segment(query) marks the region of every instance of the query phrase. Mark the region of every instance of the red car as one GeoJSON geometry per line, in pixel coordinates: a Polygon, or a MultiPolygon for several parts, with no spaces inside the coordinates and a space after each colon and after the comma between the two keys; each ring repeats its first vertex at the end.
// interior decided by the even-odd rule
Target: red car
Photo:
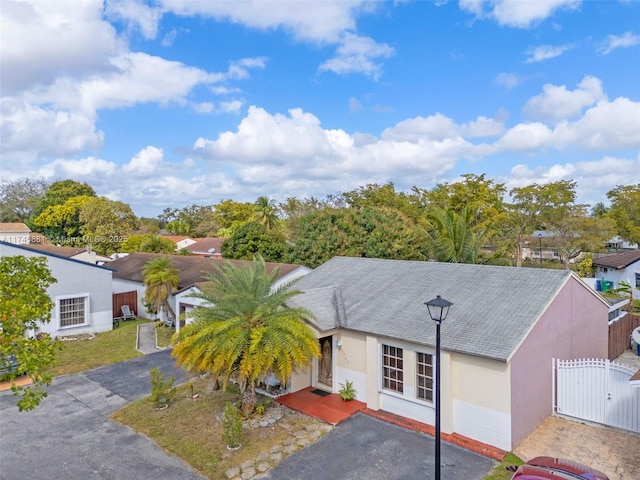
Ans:
{"type": "Polygon", "coordinates": [[[551,479],[556,480],[609,480],[607,475],[599,471],[573,461],[549,457],[541,456],[533,459],[518,467],[511,467],[510,470],[516,470],[511,480],[547,480],[551,479]]]}

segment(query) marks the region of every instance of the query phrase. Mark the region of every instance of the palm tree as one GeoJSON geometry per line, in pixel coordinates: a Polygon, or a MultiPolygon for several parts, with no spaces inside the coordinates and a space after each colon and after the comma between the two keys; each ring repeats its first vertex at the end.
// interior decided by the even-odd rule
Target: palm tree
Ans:
{"type": "Polygon", "coordinates": [[[159,257],[149,261],[143,266],[142,271],[144,277],[143,283],[146,287],[144,300],[146,304],[150,306],[153,311],[160,312],[165,309],[170,318],[175,318],[175,314],[168,300],[169,296],[177,289],[180,279],[178,270],[172,266],[168,257],[159,257]]]}
{"type": "Polygon", "coordinates": [[[277,208],[274,200],[270,200],[265,196],[259,196],[254,205],[254,220],[263,225],[269,231],[277,225],[279,220],[277,213],[277,208]]]}
{"type": "Polygon", "coordinates": [[[486,236],[486,230],[475,231],[472,227],[471,219],[466,207],[459,213],[452,210],[438,207],[433,207],[428,213],[428,219],[432,226],[429,235],[431,239],[430,250],[434,260],[442,262],[463,263],[477,263],[479,259],[479,251],[482,246],[486,236]]]}
{"type": "Polygon", "coordinates": [[[269,273],[262,258],[257,258],[247,267],[237,267],[228,261],[222,265],[217,273],[211,272],[206,276],[210,286],[194,296],[203,300],[205,304],[192,312],[194,322],[181,329],[173,352],[178,364],[192,371],[209,372],[215,377],[223,377],[223,387],[231,376],[238,382],[242,396],[241,409],[245,415],[251,414],[257,405],[256,385],[268,374],[273,374],[284,384],[295,369],[306,366],[312,358],[320,356],[319,343],[313,331],[303,320],[313,318],[312,313],[304,308],[287,306],[285,302],[301,292],[284,285],[277,288],[271,288],[278,275],[277,269],[269,273]]]}

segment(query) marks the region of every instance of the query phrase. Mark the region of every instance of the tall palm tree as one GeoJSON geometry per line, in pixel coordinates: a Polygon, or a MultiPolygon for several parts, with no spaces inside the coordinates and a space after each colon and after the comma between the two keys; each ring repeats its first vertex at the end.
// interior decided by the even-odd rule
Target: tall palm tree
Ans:
{"type": "Polygon", "coordinates": [[[428,213],[428,219],[432,227],[429,233],[431,240],[430,251],[434,260],[442,262],[463,263],[477,263],[479,259],[479,251],[486,237],[486,230],[473,230],[470,216],[466,207],[459,213],[452,210],[438,207],[433,207],[428,213]]]}
{"type": "Polygon", "coordinates": [[[274,200],[270,200],[265,196],[259,196],[254,205],[254,220],[263,225],[268,230],[270,230],[278,224],[279,219],[277,213],[277,208],[274,200]]]}
{"type": "Polygon", "coordinates": [[[221,377],[225,383],[231,377],[238,381],[242,395],[242,411],[247,415],[252,413],[257,404],[256,386],[267,374],[273,374],[284,384],[295,369],[306,366],[311,359],[320,356],[319,343],[313,331],[303,320],[313,318],[312,312],[303,308],[286,306],[287,300],[300,293],[284,285],[277,288],[271,288],[278,275],[277,269],[269,273],[262,258],[257,258],[249,267],[238,267],[228,262],[224,263],[217,274],[212,272],[205,276],[212,283],[200,293],[193,295],[204,300],[204,305],[192,311],[194,322],[181,329],[173,352],[178,364],[192,371],[211,372],[214,377],[221,377]]]}
{"type": "Polygon", "coordinates": [[[154,311],[159,312],[165,310],[169,316],[175,319],[175,314],[168,300],[169,296],[177,289],[180,279],[178,270],[172,266],[168,257],[158,257],[147,262],[142,269],[142,273],[144,277],[143,282],[146,288],[144,300],[154,311]]]}

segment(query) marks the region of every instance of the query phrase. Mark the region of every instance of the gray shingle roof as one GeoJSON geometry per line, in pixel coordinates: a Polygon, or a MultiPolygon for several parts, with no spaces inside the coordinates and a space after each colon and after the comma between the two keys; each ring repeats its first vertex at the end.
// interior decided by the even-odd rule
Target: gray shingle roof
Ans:
{"type": "Polygon", "coordinates": [[[607,267],[617,269],[623,269],[639,260],[640,260],[640,250],[631,250],[623,252],[599,257],[592,260],[593,265],[607,267]]]}
{"type": "Polygon", "coordinates": [[[294,283],[293,287],[305,293],[292,299],[292,304],[307,307],[317,316],[317,325],[323,330],[340,327],[387,337],[434,346],[436,328],[424,303],[440,295],[454,304],[441,328],[442,349],[506,361],[517,347],[560,289],[573,274],[565,270],[534,269],[463,264],[335,257],[294,283]]]}

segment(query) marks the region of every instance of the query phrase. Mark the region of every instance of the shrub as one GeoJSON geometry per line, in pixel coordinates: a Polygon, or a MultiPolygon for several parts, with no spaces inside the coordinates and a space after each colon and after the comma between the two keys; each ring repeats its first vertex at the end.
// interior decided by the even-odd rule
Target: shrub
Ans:
{"type": "Polygon", "coordinates": [[[156,408],[163,408],[169,405],[176,395],[176,389],[174,385],[175,381],[175,377],[171,376],[168,380],[165,375],[157,368],[155,368],[150,370],[151,378],[151,394],[149,398],[156,408]]]}
{"type": "Polygon", "coordinates": [[[339,394],[343,401],[348,401],[352,400],[356,397],[357,391],[353,386],[353,382],[347,380],[343,383],[340,384],[339,394]]]}
{"type": "Polygon", "coordinates": [[[229,402],[227,402],[224,409],[222,421],[222,439],[229,448],[237,448],[241,446],[242,424],[240,410],[229,402]]]}

